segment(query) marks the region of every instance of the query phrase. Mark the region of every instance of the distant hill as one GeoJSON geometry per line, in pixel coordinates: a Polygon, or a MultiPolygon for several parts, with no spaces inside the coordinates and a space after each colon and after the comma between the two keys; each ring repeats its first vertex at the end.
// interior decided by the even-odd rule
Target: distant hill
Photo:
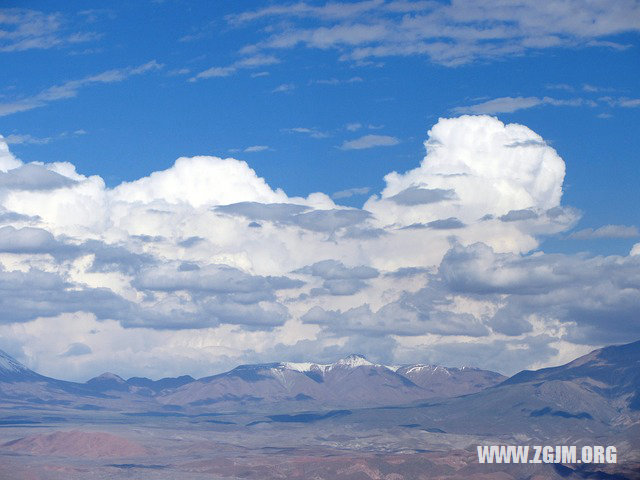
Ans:
{"type": "Polygon", "coordinates": [[[640,340],[629,344],[618,346],[610,346],[596,350],[565,365],[533,371],[523,371],[506,380],[503,385],[511,385],[544,381],[570,381],[585,389],[613,400],[618,400],[633,410],[640,410],[640,340]]]}
{"type": "Polygon", "coordinates": [[[77,394],[79,402],[86,402],[86,397],[104,398],[100,408],[118,408],[118,401],[142,405],[146,400],[151,408],[169,405],[195,409],[221,408],[227,410],[252,407],[260,408],[267,404],[282,406],[289,403],[288,410],[331,407],[366,407],[388,405],[399,405],[435,397],[447,397],[475,392],[500,383],[505,377],[494,372],[471,368],[460,369],[425,365],[412,365],[392,367],[372,363],[361,355],[351,355],[331,364],[301,363],[287,362],[238,366],[230,371],[196,380],[188,375],[154,381],[143,377],[135,377],[125,380],[113,373],[107,372],[84,383],[65,382],[42,376],[30,370],[2,352],[0,367],[0,395],[18,400],[33,399],[72,402],[68,394],[77,394]]]}
{"type": "Polygon", "coordinates": [[[497,384],[505,378],[497,373],[473,369],[460,370],[441,367],[430,367],[438,370],[436,375],[429,375],[423,366],[390,367],[373,363],[359,355],[351,355],[332,364],[294,363],[290,362],[239,366],[228,372],[191,382],[173,391],[166,391],[158,400],[165,403],[195,406],[216,405],[226,408],[235,403],[239,403],[247,407],[260,404],[290,402],[300,407],[361,407],[404,404],[414,401],[439,396],[443,397],[474,392],[497,384]],[[422,370],[419,375],[411,375],[418,370],[422,370]]]}
{"type": "Polygon", "coordinates": [[[611,346],[596,350],[565,365],[533,371],[523,371],[495,386],[471,394],[388,410],[375,409],[354,413],[354,421],[386,427],[404,425],[426,430],[468,435],[510,435],[523,441],[556,441],[566,445],[592,441],[596,438],[617,438],[620,444],[631,444],[640,453],[640,438],[637,434],[640,423],[638,400],[640,393],[640,341],[625,345],[611,346]]]}

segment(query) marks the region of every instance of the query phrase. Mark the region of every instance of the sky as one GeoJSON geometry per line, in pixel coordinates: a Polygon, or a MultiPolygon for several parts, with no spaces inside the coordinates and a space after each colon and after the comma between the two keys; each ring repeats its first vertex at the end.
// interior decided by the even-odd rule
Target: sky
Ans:
{"type": "Polygon", "coordinates": [[[355,352],[382,364],[426,363],[487,368],[506,373],[564,363],[597,347],[640,339],[640,51],[640,2],[634,0],[548,1],[449,1],[367,0],[349,2],[37,1],[3,1],[0,10],[0,348],[42,374],[81,382],[109,370],[124,377],[208,376],[243,363],[282,361],[331,362],[355,352]]]}

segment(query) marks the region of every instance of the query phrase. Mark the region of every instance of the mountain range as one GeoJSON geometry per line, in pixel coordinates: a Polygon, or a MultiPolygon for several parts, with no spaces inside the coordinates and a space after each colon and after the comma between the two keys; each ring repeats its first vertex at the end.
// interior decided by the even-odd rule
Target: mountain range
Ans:
{"type": "Polygon", "coordinates": [[[81,479],[90,471],[103,478],[168,478],[326,479],[333,480],[442,478],[447,479],[637,479],[640,465],[640,342],[601,348],[561,366],[520,372],[509,378],[486,370],[423,365],[388,366],[376,364],[356,354],[329,364],[287,362],[239,366],[226,372],[197,379],[187,376],[155,380],[139,377],[124,379],[109,372],[82,383],[68,382],[40,375],[0,351],[0,478],[81,479]],[[480,445],[614,445],[619,453],[617,465],[478,465],[475,448],[480,445]],[[121,458],[120,463],[105,463],[102,458],[121,458]]]}
{"type": "Polygon", "coordinates": [[[399,366],[387,366],[372,363],[360,355],[351,355],[331,364],[285,362],[264,364],[241,365],[227,372],[198,379],[187,375],[174,378],[164,378],[156,381],[142,377],[134,377],[126,380],[113,373],[105,373],[82,383],[66,382],[37,374],[4,353],[0,351],[0,395],[5,401],[74,402],[74,396],[86,403],[87,399],[98,400],[101,408],[117,408],[115,400],[173,408],[205,409],[215,405],[216,409],[231,410],[238,408],[262,408],[266,405],[290,404],[290,410],[317,408],[350,408],[405,404],[436,397],[449,397],[477,392],[500,383],[507,378],[497,373],[470,367],[452,368],[422,364],[399,366]]]}

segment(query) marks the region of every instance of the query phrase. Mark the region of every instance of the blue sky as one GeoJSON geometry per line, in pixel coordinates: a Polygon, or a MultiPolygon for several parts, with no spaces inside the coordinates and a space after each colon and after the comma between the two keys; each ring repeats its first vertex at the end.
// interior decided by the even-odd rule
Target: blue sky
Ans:
{"type": "MultiPolygon", "coordinates": [[[[640,334],[628,309],[638,305],[637,285],[613,287],[621,299],[600,306],[603,325],[611,314],[624,324],[619,337],[604,338],[592,323],[570,334],[579,312],[561,300],[547,313],[536,312],[529,297],[512,287],[459,289],[442,275],[464,247],[502,267],[515,261],[531,269],[531,258],[542,258],[575,272],[623,264],[634,273],[639,245],[640,57],[638,46],[640,7],[637,1],[599,2],[441,2],[365,0],[358,2],[188,2],[171,0],[130,2],[4,2],[0,14],[0,131],[10,152],[4,172],[33,162],[84,187],[42,187],[42,171],[14,172],[2,197],[9,245],[0,256],[4,273],[38,271],[58,275],[64,292],[75,286],[89,295],[110,293],[109,307],[99,311],[71,298],[4,322],[0,345],[33,366],[50,365],[51,373],[72,370],[77,378],[101,371],[112,338],[135,338],[132,318],[190,311],[180,326],[153,319],[136,326],[162,336],[171,330],[173,373],[208,373],[203,365],[225,366],[242,361],[299,358],[307,351],[319,361],[357,348],[381,361],[465,361],[495,368],[489,352],[507,352],[528,345],[517,367],[553,363],[601,343],[640,334]],[[527,183],[528,201],[497,184],[496,208],[464,194],[462,184],[437,184],[432,170],[390,181],[386,174],[417,169],[425,156],[425,139],[443,139],[450,163],[462,147],[473,158],[493,160],[464,141],[487,134],[503,135],[507,124],[527,126],[526,141],[541,146],[540,152],[522,154],[537,176],[546,170],[553,154],[561,158],[564,177],[537,180],[527,183]],[[284,276],[306,285],[287,290],[266,286],[263,299],[236,302],[230,293],[200,286],[148,287],[149,268],[172,268],[182,262],[220,276],[220,264],[254,277],[284,276]],[[199,222],[213,221],[200,211],[243,202],[296,204],[322,214],[303,220],[282,212],[230,209],[237,218],[276,229],[257,246],[232,239],[251,235],[223,222],[207,233],[199,222]],[[451,304],[450,313],[472,316],[468,332],[440,327],[463,320],[418,318],[408,333],[400,327],[368,328],[386,323],[378,316],[417,295],[432,310],[435,292],[451,304]],[[469,208],[433,210],[432,200],[392,200],[400,187],[449,191],[469,208]],[[174,167],[177,157],[232,157],[254,169],[255,175],[234,162],[237,182],[211,162],[174,167]],[[71,314],[72,332],[56,346],[39,346],[25,324],[40,335],[71,314]],[[181,205],[189,205],[194,224],[170,232],[150,220],[163,202],[175,217],[168,222],[186,222],[181,205]],[[133,272],[120,266],[99,268],[90,262],[108,250],[139,258],[133,272]],[[506,297],[512,294],[514,324],[529,316],[530,328],[496,327],[506,297]],[[315,307],[350,322],[355,313],[364,332],[341,331],[324,316],[309,317],[315,307]],[[407,267],[428,271],[393,290],[382,278],[407,267]],[[229,319],[276,312],[259,333],[253,324],[229,319]],[[315,260],[340,262],[331,275],[310,273],[315,260]],[[496,232],[510,221],[508,211],[526,211],[516,230],[496,232]],[[226,337],[194,351],[191,337],[226,337]],[[94,205],[109,212],[76,212],[67,205],[94,205]],[[504,221],[496,227],[478,223],[482,213],[504,221]],[[18,176],[39,192],[28,197],[24,184],[13,194],[18,176]],[[465,227],[446,231],[439,222],[453,218],[465,227]],[[376,277],[358,277],[358,265],[376,269],[376,277]],[[89,331],[112,323],[112,330],[92,339],[89,331]],[[440,118],[459,118],[429,136],[440,118]],[[140,215],[138,227],[123,225],[122,217],[140,215]],[[361,248],[344,240],[366,232],[361,248]],[[168,170],[167,178],[154,185],[152,172],[168,170]],[[207,243],[196,254],[179,243],[207,243]],[[493,123],[461,115],[489,115],[499,119],[493,123]],[[565,208],[562,222],[548,212],[557,207],[565,208]],[[411,240],[396,232],[405,227],[416,233],[411,240]],[[310,231],[320,237],[294,244],[310,231]],[[231,184],[247,194],[223,193],[231,184]],[[360,220],[335,220],[345,212],[360,220]],[[402,257],[416,247],[413,263],[402,257]],[[41,245],[20,250],[15,242],[41,245]],[[367,246],[375,236],[391,239],[367,246]],[[210,310],[212,298],[225,308],[210,310]],[[291,251],[308,247],[308,257],[291,251]],[[206,186],[197,182],[199,177],[213,179],[206,186]],[[435,253],[423,256],[420,243],[435,253]],[[229,314],[232,305],[249,309],[229,314]],[[375,304],[384,291],[389,301],[375,304]],[[145,236],[165,240],[139,242],[145,236]]],[[[496,167],[506,181],[519,181],[522,172],[510,172],[511,152],[486,146],[491,155],[507,155],[496,167]]],[[[145,347],[146,375],[158,374],[156,345],[145,347]]],[[[134,359],[123,354],[122,370],[134,359]]]]}

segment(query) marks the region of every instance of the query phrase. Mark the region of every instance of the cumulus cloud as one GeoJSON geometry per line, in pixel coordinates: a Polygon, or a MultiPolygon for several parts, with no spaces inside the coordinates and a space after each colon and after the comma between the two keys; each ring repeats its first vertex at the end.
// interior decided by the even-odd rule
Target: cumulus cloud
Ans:
{"type": "Polygon", "coordinates": [[[281,189],[272,190],[264,180],[256,175],[255,171],[245,162],[232,159],[223,159],[216,157],[201,157],[179,158],[169,170],[154,172],[149,176],[132,182],[125,182],[114,189],[113,195],[115,199],[130,202],[150,203],[156,200],[172,203],[187,203],[194,207],[209,205],[221,205],[245,201],[255,201],[265,203],[273,203],[287,199],[281,189]],[[217,188],[210,188],[213,184],[217,188]]]}
{"type": "Polygon", "coordinates": [[[236,215],[245,217],[251,220],[265,220],[285,223],[289,222],[291,218],[309,209],[308,207],[301,205],[282,203],[239,202],[234,204],[215,206],[215,211],[231,215],[236,215]]]}
{"type": "Polygon", "coordinates": [[[5,172],[12,169],[19,167],[22,163],[12,155],[10,151],[7,143],[5,139],[0,134],[0,171],[5,172]]]}
{"type": "MultiPolygon", "coordinates": [[[[575,342],[592,342],[600,335],[605,343],[622,342],[630,336],[635,337],[640,333],[634,320],[640,301],[640,278],[637,273],[638,257],[593,257],[541,254],[523,257],[512,254],[497,254],[484,244],[476,244],[469,247],[456,246],[446,255],[439,269],[439,273],[450,290],[465,295],[508,295],[492,321],[498,321],[498,331],[509,334],[514,325],[526,318],[544,317],[565,323],[565,338],[575,342]]],[[[510,334],[522,334],[522,329],[518,328],[510,334]]]]}
{"type": "MultiPolygon", "coordinates": [[[[209,156],[181,157],[169,168],[109,189],[101,177],[80,175],[70,163],[24,164],[10,153],[5,141],[0,141],[0,308],[6,313],[0,325],[0,340],[32,345],[60,375],[72,363],[88,373],[107,357],[102,345],[117,345],[130,363],[178,369],[174,374],[197,372],[248,361],[287,360],[296,355],[316,355],[318,360],[346,353],[360,343],[373,353],[383,348],[391,361],[421,351],[419,345],[475,345],[468,358],[483,367],[506,345],[537,345],[542,354],[525,357],[539,365],[580,346],[624,340],[639,333],[633,317],[640,307],[637,244],[628,257],[592,257],[585,255],[550,255],[537,251],[541,235],[565,234],[575,225],[580,212],[561,204],[565,164],[555,150],[527,126],[503,123],[489,116],[464,116],[439,120],[428,133],[425,158],[413,170],[386,174],[382,191],[371,196],[361,208],[341,207],[321,191],[297,198],[266,182],[243,160],[209,156]],[[63,340],[55,336],[64,329],[58,319],[65,319],[80,329],[63,340]],[[37,339],[49,338],[50,346],[37,339]]],[[[635,227],[610,225],[588,232],[588,237],[637,235],[635,227]]],[[[363,186],[334,194],[334,199],[370,193],[363,186]]],[[[439,360],[451,359],[447,352],[438,350],[439,360]]]]}
{"type": "Polygon", "coordinates": [[[330,210],[316,210],[300,214],[295,216],[295,224],[303,228],[320,232],[334,232],[345,227],[354,226],[362,223],[366,220],[370,218],[370,213],[363,210],[355,209],[334,209],[330,210]]]}
{"type": "Polygon", "coordinates": [[[65,246],[55,240],[51,233],[43,229],[30,227],[26,227],[17,229],[9,225],[0,228],[0,252],[13,253],[55,253],[65,246]]]}
{"type": "Polygon", "coordinates": [[[303,282],[285,277],[266,277],[250,275],[238,269],[222,265],[209,265],[205,267],[199,267],[194,264],[187,264],[183,263],[178,268],[166,266],[148,268],[141,270],[131,284],[139,290],[149,290],[165,292],[187,291],[193,294],[210,294],[225,295],[239,303],[256,303],[262,300],[273,300],[275,290],[302,287],[303,282]]]}
{"type": "Polygon", "coordinates": [[[91,312],[101,319],[112,318],[123,318],[127,315],[131,314],[133,309],[130,303],[107,288],[100,287],[96,288],[86,287],[75,289],[73,283],[58,274],[35,269],[31,269],[25,272],[0,270],[0,307],[5,313],[2,318],[2,323],[22,322],[29,321],[39,317],[53,317],[63,312],[73,312],[78,311],[91,312]]]}
{"type": "Polygon", "coordinates": [[[414,186],[406,189],[388,198],[398,204],[409,206],[433,203],[456,198],[454,190],[448,189],[431,189],[414,186]]]}
{"type": "Polygon", "coordinates": [[[454,217],[465,223],[475,222],[487,214],[509,218],[509,212],[533,208],[550,209],[560,205],[565,168],[564,163],[555,150],[546,144],[540,136],[523,125],[513,124],[504,124],[495,118],[486,116],[463,116],[452,119],[442,119],[428,132],[429,137],[425,143],[427,154],[418,168],[402,173],[393,172],[385,176],[386,185],[379,198],[372,198],[363,207],[386,221],[408,224],[454,217]],[[403,199],[413,208],[389,207],[403,199]]]}
{"type": "Polygon", "coordinates": [[[513,222],[518,221],[529,220],[538,218],[538,214],[531,209],[522,209],[518,210],[511,210],[504,215],[500,216],[499,219],[504,222],[513,222]]]}
{"type": "Polygon", "coordinates": [[[323,279],[322,288],[311,290],[314,295],[328,294],[331,295],[352,295],[369,286],[366,280],[378,277],[379,273],[376,269],[366,266],[347,267],[341,262],[333,260],[324,260],[302,268],[295,271],[294,273],[305,274],[317,277],[323,279]]]}
{"type": "Polygon", "coordinates": [[[446,219],[435,220],[428,223],[425,225],[429,228],[445,230],[452,229],[464,228],[465,224],[461,222],[461,221],[454,217],[450,217],[446,219]]]}
{"type": "Polygon", "coordinates": [[[31,163],[4,172],[0,172],[0,189],[31,190],[48,190],[65,187],[72,185],[75,181],[54,171],[48,169],[41,165],[31,163]]]}

